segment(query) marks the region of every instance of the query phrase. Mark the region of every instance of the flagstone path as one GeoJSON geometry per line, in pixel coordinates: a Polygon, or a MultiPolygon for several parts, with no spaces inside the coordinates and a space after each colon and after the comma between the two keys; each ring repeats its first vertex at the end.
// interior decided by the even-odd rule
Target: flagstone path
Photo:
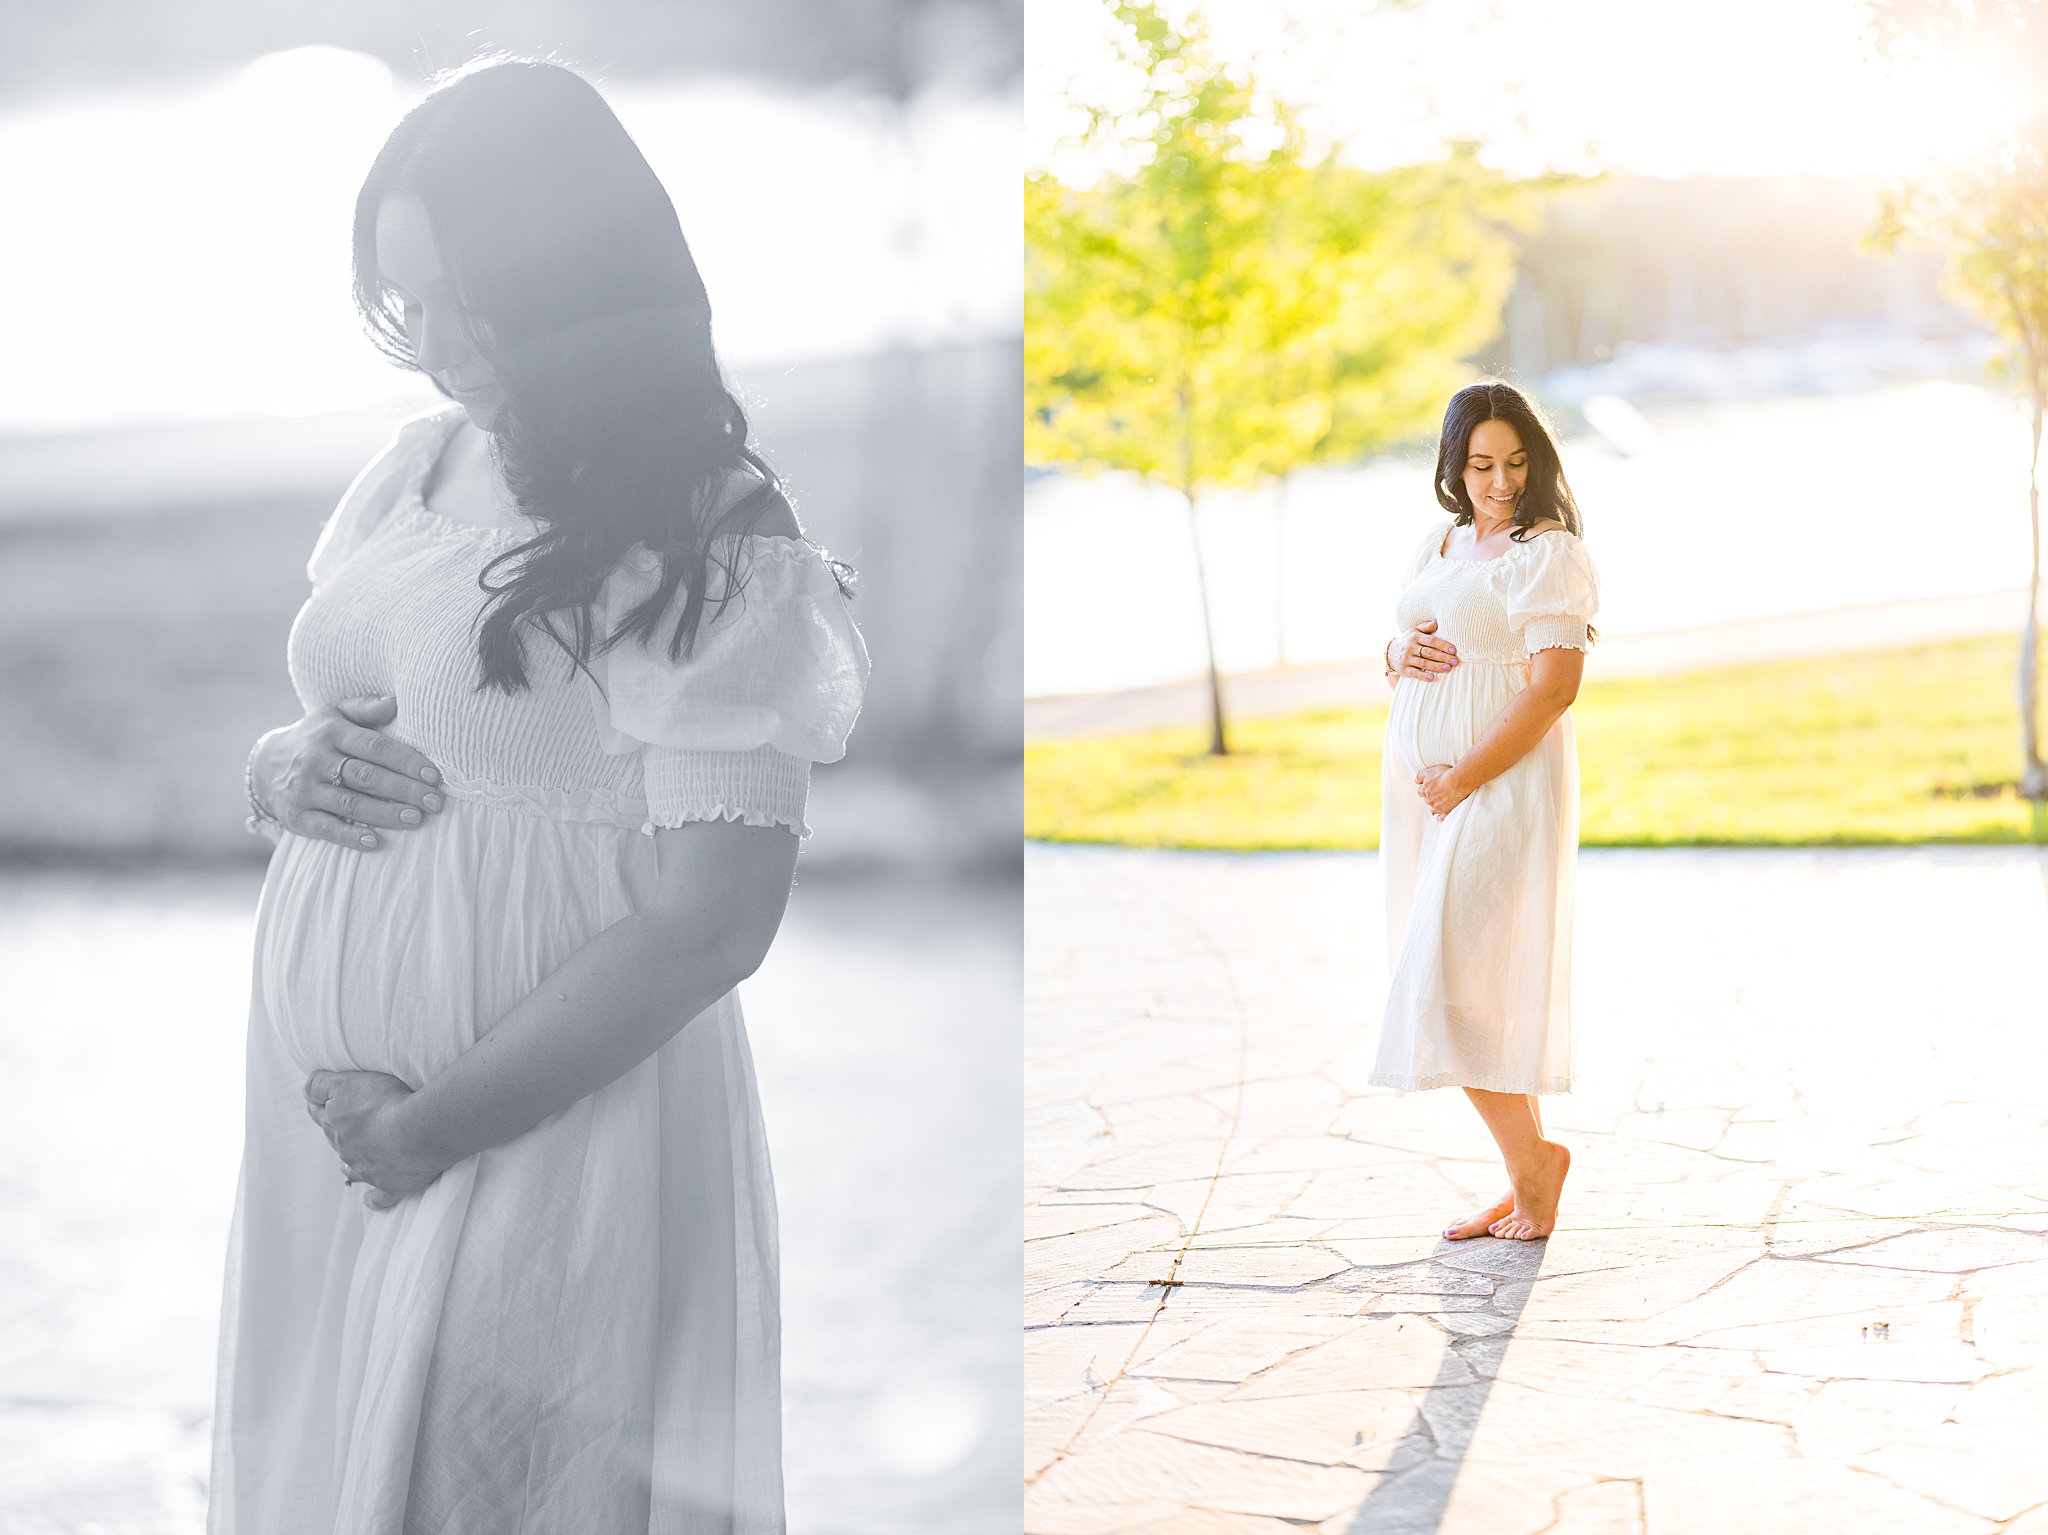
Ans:
{"type": "Polygon", "coordinates": [[[2048,855],[2029,849],[1588,851],[1580,863],[1575,990],[1580,1078],[1575,1093],[1545,1099],[1545,1124],[1576,1156],[1559,1229],[1547,1242],[1445,1241],[1439,1228],[1505,1187],[1490,1141],[1456,1089],[1405,1095],[1365,1085],[1384,975],[1374,855],[1168,853],[1033,846],[1027,852],[1026,1179],[1026,1529],[1036,1535],[1435,1535],[2048,1532],[2048,881],[2048,855]]]}

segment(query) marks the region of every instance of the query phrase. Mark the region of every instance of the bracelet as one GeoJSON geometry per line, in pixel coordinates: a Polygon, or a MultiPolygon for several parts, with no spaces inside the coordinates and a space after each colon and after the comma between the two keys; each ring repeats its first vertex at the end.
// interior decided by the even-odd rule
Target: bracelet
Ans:
{"type": "Polygon", "coordinates": [[[286,829],[281,822],[264,809],[257,799],[254,787],[253,772],[254,758],[263,738],[259,737],[251,749],[245,764],[245,793],[251,812],[244,820],[244,827],[250,834],[264,836],[275,843],[286,829]]]}
{"type": "MultiPolygon", "coordinates": [[[[1383,661],[1386,679],[1391,682],[1397,679],[1397,671],[1395,665],[1390,656],[1391,647],[1395,640],[1391,639],[1383,649],[1383,661]]],[[[1398,634],[1395,639],[1399,639],[1398,634]]]]}

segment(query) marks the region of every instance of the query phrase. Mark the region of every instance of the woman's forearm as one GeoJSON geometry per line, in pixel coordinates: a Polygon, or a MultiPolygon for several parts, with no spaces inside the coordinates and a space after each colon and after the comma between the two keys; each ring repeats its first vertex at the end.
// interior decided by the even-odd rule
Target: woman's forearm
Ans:
{"type": "Polygon", "coordinates": [[[1544,738],[1573,702],[1571,694],[1533,682],[1520,690],[1495,717],[1471,749],[1450,766],[1455,779],[1469,793],[1502,774],[1529,753],[1544,738]]]}
{"type": "Polygon", "coordinates": [[[671,927],[637,914],[599,931],[442,1073],[425,1084],[401,1105],[405,1140],[435,1166],[449,1166],[513,1138],[626,1073],[749,975],[759,959],[711,923],[680,941],[671,927]]]}

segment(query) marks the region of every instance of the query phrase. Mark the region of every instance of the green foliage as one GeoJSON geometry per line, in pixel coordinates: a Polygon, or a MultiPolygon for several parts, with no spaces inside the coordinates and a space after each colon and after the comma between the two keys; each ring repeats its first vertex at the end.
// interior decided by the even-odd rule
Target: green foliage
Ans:
{"type": "Polygon", "coordinates": [[[1026,453],[1034,461],[1128,470],[1196,497],[1325,457],[1363,455],[1428,425],[1462,375],[1458,362],[1492,335],[1514,271],[1510,227],[1531,214],[1526,198],[1461,148],[1442,164],[1373,174],[1311,152],[1291,114],[1211,56],[1197,25],[1174,27],[1153,4],[1115,4],[1127,61],[1142,86],[1128,109],[1090,108],[1087,144],[1128,164],[1088,186],[1069,186],[1042,171],[1026,184],[1026,453]]]}
{"type": "MultiPolygon", "coordinates": [[[[1981,162],[1948,166],[1936,175],[1887,188],[1874,241],[1889,248],[1907,231],[1935,241],[1950,253],[1953,289],[1959,297],[1991,323],[2008,344],[2007,364],[2038,409],[2048,402],[2048,116],[2037,138],[2012,142],[1981,162]]],[[[2048,26],[2048,7],[2043,7],[2042,25],[2048,26]]]]}
{"type": "MultiPolygon", "coordinates": [[[[2042,818],[2014,793],[2009,752],[2011,637],[1989,637],[1911,648],[1587,683],[1573,709],[1581,765],[1583,845],[1819,844],[2048,841],[2042,818]]],[[[1373,847],[1378,837],[1383,709],[1362,707],[1238,721],[1230,758],[1203,758],[1193,729],[1049,740],[1026,746],[1025,830],[1032,839],[1232,849],[1373,847]]]]}

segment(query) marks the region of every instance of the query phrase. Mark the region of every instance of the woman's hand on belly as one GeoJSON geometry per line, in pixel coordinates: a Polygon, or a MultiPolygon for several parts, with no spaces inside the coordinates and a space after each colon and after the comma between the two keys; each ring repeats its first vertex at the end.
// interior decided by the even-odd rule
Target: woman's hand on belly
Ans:
{"type": "Polygon", "coordinates": [[[420,752],[382,730],[395,719],[395,698],[383,695],[316,708],[292,725],[267,732],[253,747],[249,764],[249,788],[258,808],[291,832],[353,848],[375,849],[381,842],[379,829],[398,831],[420,826],[443,807],[439,770],[420,752]]]}
{"type": "Polygon", "coordinates": [[[1388,650],[1397,675],[1433,682],[1437,677],[1459,664],[1455,645],[1437,636],[1438,622],[1430,618],[1403,632],[1388,650]]]}
{"type": "Polygon", "coordinates": [[[1465,782],[1454,766],[1437,765],[1424,768],[1416,776],[1417,791],[1437,819],[1441,820],[1473,792],[1474,786],[1465,782]]]}
{"type": "Polygon", "coordinates": [[[371,1185],[364,1200],[373,1209],[389,1209],[401,1198],[421,1193],[444,1171],[403,1135],[404,1117],[397,1111],[413,1092],[400,1078],[379,1072],[318,1070],[310,1075],[304,1088],[309,1112],[336,1152],[346,1181],[371,1185]]]}

